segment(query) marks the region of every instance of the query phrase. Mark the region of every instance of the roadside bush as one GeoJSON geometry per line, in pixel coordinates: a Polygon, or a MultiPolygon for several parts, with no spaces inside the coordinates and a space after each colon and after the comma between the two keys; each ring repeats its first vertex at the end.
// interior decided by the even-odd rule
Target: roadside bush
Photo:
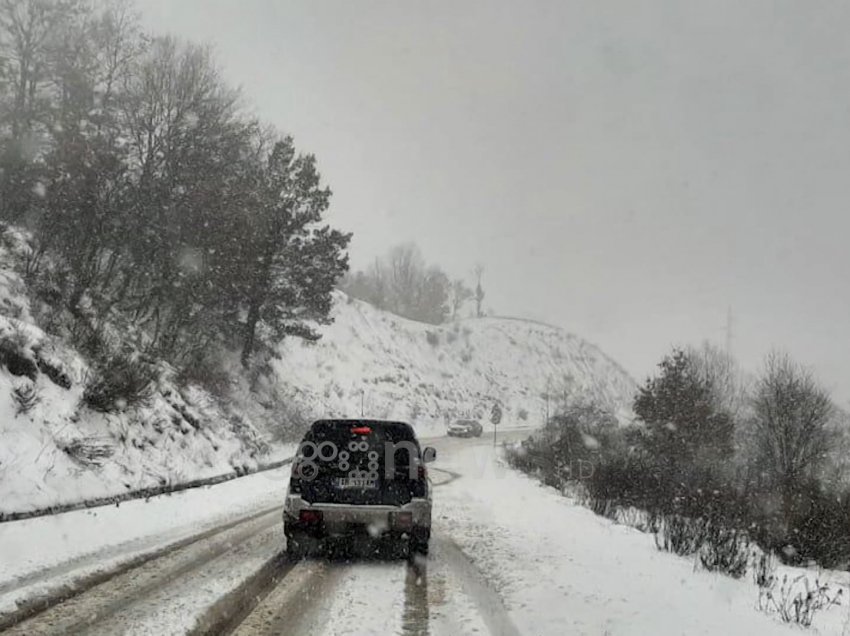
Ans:
{"type": "Polygon", "coordinates": [[[16,415],[28,413],[40,400],[38,388],[32,381],[25,381],[13,387],[12,396],[16,406],[16,415]]]}
{"type": "Polygon", "coordinates": [[[17,376],[25,376],[34,382],[38,376],[38,369],[37,364],[30,354],[28,348],[28,341],[24,332],[15,330],[0,337],[0,364],[6,367],[11,374],[17,376]]]}
{"type": "Polygon", "coordinates": [[[213,356],[204,354],[200,354],[193,357],[181,367],[177,375],[177,381],[183,388],[193,384],[203,388],[216,397],[223,398],[229,397],[232,389],[233,379],[224,367],[223,361],[213,356]]]}
{"type": "Polygon", "coordinates": [[[86,466],[100,466],[104,460],[110,457],[113,453],[114,449],[108,441],[93,437],[77,438],[61,446],[61,450],[79,463],[86,466]]]}
{"type": "Polygon", "coordinates": [[[708,522],[700,518],[690,518],[675,514],[668,514],[661,518],[655,534],[655,542],[658,549],[682,556],[694,554],[703,546],[708,532],[708,522]]]}
{"type": "Polygon", "coordinates": [[[768,551],[762,551],[755,549],[753,553],[752,573],[753,581],[759,588],[761,593],[762,590],[768,590],[772,588],[776,578],[777,563],[775,554],[768,551]]]}
{"type": "Polygon", "coordinates": [[[153,385],[157,378],[156,369],[149,364],[126,354],[121,354],[98,363],[94,369],[89,373],[83,395],[83,402],[93,410],[106,413],[121,411],[129,407],[145,404],[152,397],[153,385]]]}
{"type": "Polygon", "coordinates": [[[805,627],[810,627],[815,616],[819,612],[835,605],[840,605],[843,597],[843,590],[832,591],[827,583],[821,583],[819,579],[815,578],[813,583],[804,573],[792,578],[785,574],[780,582],[774,576],[760,591],[758,608],[766,613],[777,613],[784,622],[796,624],[805,627]]]}
{"type": "Polygon", "coordinates": [[[746,572],[750,557],[750,541],[746,533],[733,529],[729,529],[718,523],[709,523],[703,536],[703,543],[699,551],[699,559],[702,566],[708,571],[718,571],[736,578],[741,578],[746,572]]]}
{"type": "Polygon", "coordinates": [[[813,560],[825,568],[846,567],[850,559],[850,496],[846,493],[838,496],[823,490],[815,482],[802,489],[798,496],[800,510],[790,521],[787,537],[783,537],[783,543],[794,548],[790,551],[794,561],[803,562],[813,560]]]}

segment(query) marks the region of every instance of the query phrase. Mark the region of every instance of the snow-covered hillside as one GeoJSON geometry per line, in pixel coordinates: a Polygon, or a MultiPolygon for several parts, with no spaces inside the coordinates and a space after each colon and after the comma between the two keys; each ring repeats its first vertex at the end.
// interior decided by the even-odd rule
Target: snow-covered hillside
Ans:
{"type": "Polygon", "coordinates": [[[86,406],[83,395],[91,369],[87,362],[62,339],[48,334],[35,325],[24,282],[15,268],[28,248],[26,237],[12,228],[0,233],[0,514],[23,512],[100,497],[110,497],[147,488],[179,484],[194,479],[248,471],[272,457],[263,432],[232,411],[226,413],[220,404],[199,387],[179,387],[170,368],[162,364],[160,379],[146,404],[133,408],[117,408],[112,412],[98,412],[86,406]]]}
{"type": "Polygon", "coordinates": [[[636,388],[634,380],[617,364],[595,346],[563,330],[535,322],[504,318],[468,319],[438,327],[405,320],[337,292],[333,313],[334,323],[322,328],[323,338],[314,344],[289,339],[281,349],[281,359],[275,362],[276,373],[296,401],[313,416],[358,416],[362,412],[371,417],[408,419],[424,432],[443,433],[448,420],[457,417],[476,417],[489,427],[489,416],[493,403],[501,404],[504,425],[539,425],[545,416],[547,384],[551,410],[565,399],[593,400],[615,412],[623,422],[630,418],[630,407],[636,388]]]}

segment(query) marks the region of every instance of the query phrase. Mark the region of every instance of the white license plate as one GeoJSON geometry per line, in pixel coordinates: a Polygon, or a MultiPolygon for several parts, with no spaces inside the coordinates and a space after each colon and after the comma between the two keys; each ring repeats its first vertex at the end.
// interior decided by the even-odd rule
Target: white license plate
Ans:
{"type": "Polygon", "coordinates": [[[373,489],[377,488],[377,483],[375,479],[352,478],[339,478],[337,481],[337,487],[341,489],[373,489]]]}

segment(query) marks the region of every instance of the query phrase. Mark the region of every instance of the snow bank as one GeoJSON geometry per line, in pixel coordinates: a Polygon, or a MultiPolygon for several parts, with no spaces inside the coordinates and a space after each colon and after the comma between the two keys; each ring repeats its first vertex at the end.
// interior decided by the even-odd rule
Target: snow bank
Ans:
{"type": "MultiPolygon", "coordinates": [[[[472,559],[506,603],[513,621],[529,634],[690,634],[721,634],[749,636],[802,633],[800,628],[783,623],[775,616],[755,611],[759,590],[747,576],[739,580],[695,569],[693,560],[658,551],[651,536],[599,516],[497,460],[494,448],[477,444],[461,450],[434,467],[462,472],[464,477],[439,488],[435,501],[435,530],[452,538],[472,559]]],[[[816,615],[811,634],[839,634],[848,620],[846,607],[836,607],[816,615]]],[[[821,581],[829,574],[820,572],[821,581]]]]}
{"type": "Polygon", "coordinates": [[[289,476],[289,466],[280,469],[261,473],[209,488],[200,488],[150,500],[137,500],[114,506],[83,510],[0,525],[0,544],[2,551],[0,562],[0,613],[15,610],[17,600],[34,596],[84,575],[123,563],[137,555],[151,551],[247,514],[278,505],[282,502],[289,476]]]}

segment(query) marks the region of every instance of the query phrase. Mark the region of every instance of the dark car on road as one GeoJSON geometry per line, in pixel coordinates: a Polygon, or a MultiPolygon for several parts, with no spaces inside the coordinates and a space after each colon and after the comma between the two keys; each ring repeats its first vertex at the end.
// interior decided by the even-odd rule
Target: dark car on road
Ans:
{"type": "Polygon", "coordinates": [[[396,549],[410,555],[427,554],[431,527],[431,485],[425,463],[435,460],[436,450],[429,447],[422,449],[411,426],[405,422],[362,419],[327,419],[314,422],[304,437],[294,461],[283,516],[288,555],[297,558],[307,555],[329,540],[348,541],[357,537],[388,542],[396,549]]]}
{"type": "Polygon", "coordinates": [[[483,428],[480,422],[476,420],[457,420],[449,425],[447,433],[449,436],[460,437],[480,437],[483,431],[483,428]]]}

